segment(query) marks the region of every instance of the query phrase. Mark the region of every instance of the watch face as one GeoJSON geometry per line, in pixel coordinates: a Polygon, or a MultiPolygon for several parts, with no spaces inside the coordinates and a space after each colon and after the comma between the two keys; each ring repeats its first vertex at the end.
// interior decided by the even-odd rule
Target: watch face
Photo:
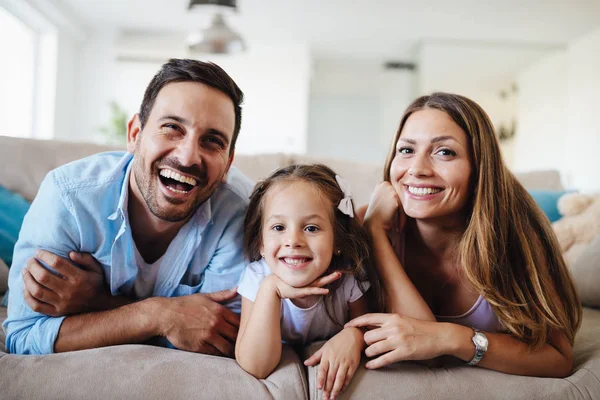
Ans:
{"type": "Polygon", "coordinates": [[[477,335],[475,339],[476,342],[478,346],[482,346],[483,347],[487,345],[487,341],[486,338],[480,335],[477,335]]]}

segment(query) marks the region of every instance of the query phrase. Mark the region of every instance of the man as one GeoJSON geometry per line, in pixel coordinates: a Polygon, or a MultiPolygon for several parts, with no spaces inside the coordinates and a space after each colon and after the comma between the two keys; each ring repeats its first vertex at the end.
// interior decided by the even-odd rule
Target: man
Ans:
{"type": "MultiPolygon", "coordinates": [[[[177,348],[210,354],[232,355],[240,317],[221,303],[236,299],[235,286],[244,267],[242,251],[243,221],[252,185],[239,171],[231,167],[237,137],[240,129],[243,94],[233,80],[217,65],[190,60],[169,60],[148,85],[139,113],[128,122],[127,152],[103,153],[68,164],[50,172],[44,181],[25,219],[15,250],[9,281],[10,291],[8,317],[4,324],[7,333],[6,346],[10,352],[24,354],[44,354],[128,343],[140,343],[156,338],[165,339],[177,348]]],[[[235,312],[240,302],[229,303],[235,312]]]]}

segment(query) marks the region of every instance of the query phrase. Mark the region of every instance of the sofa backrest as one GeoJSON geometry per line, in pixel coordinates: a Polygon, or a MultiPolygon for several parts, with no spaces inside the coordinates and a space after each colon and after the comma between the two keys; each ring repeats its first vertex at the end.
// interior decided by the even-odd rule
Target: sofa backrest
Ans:
{"type": "MultiPolygon", "coordinates": [[[[49,171],[61,165],[99,152],[123,149],[118,147],[86,143],[49,140],[26,139],[0,136],[0,184],[30,200],[34,198],[43,179],[49,171]]],[[[277,168],[295,163],[324,163],[349,182],[356,206],[367,204],[374,186],[382,179],[382,164],[377,164],[302,155],[277,153],[252,155],[236,154],[233,164],[254,181],[264,178],[277,168]]],[[[533,171],[516,174],[521,183],[528,189],[562,190],[559,171],[533,171]]]]}

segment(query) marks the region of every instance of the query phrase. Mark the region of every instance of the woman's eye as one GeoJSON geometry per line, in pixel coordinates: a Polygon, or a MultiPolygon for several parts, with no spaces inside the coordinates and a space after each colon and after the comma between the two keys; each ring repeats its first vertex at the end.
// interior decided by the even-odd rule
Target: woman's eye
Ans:
{"type": "Polygon", "coordinates": [[[285,230],[285,227],[283,225],[277,224],[279,225],[274,225],[271,229],[275,231],[280,232],[285,230]]]}
{"type": "Polygon", "coordinates": [[[437,153],[443,156],[456,156],[456,152],[450,149],[440,149],[437,153]]]}
{"type": "Polygon", "coordinates": [[[410,148],[406,147],[402,147],[398,149],[398,153],[403,154],[410,154],[414,151],[410,148]]]}
{"type": "Polygon", "coordinates": [[[310,225],[308,226],[304,229],[308,232],[314,233],[319,231],[319,227],[314,225],[310,225]]]}

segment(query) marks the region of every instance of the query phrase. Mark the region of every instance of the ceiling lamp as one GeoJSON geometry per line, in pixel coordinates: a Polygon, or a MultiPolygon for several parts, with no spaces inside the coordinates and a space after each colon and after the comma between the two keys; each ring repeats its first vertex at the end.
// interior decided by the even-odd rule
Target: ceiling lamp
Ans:
{"type": "MultiPolygon", "coordinates": [[[[190,52],[195,53],[222,54],[228,54],[237,53],[245,50],[246,46],[244,41],[241,36],[227,25],[222,13],[218,12],[213,17],[211,24],[208,28],[192,34],[188,37],[188,48],[190,52]]],[[[197,6],[210,5],[222,7],[228,7],[237,11],[236,0],[190,0],[189,9],[197,6]]]]}

